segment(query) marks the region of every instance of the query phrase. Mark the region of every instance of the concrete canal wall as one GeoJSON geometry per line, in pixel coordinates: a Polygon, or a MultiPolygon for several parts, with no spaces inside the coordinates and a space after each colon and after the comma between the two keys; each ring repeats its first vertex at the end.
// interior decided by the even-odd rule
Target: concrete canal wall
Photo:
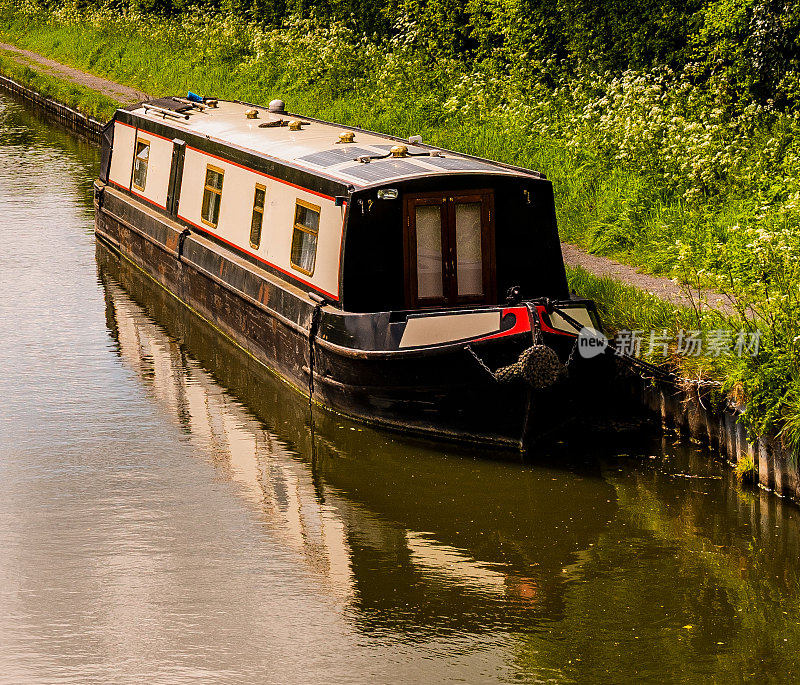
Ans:
{"type": "MultiPolygon", "coordinates": [[[[751,461],[753,466],[744,474],[747,478],[762,488],[800,503],[800,472],[797,461],[775,436],[762,436],[751,442],[740,419],[744,408],[734,406],[727,402],[714,401],[696,385],[684,387],[661,380],[656,381],[642,376],[632,368],[621,368],[618,380],[634,397],[637,402],[651,411],[665,429],[674,429],[685,437],[706,445],[712,454],[741,469],[751,461]]],[[[62,103],[52,100],[5,76],[0,75],[0,90],[25,100],[74,132],[91,141],[99,142],[103,124],[96,120],[62,103]]],[[[607,271],[608,265],[602,263],[601,268],[607,271]]],[[[122,87],[109,81],[110,86],[122,87]]],[[[566,252],[577,250],[571,247],[566,252]]],[[[618,265],[624,270],[626,265],[618,265]]]]}

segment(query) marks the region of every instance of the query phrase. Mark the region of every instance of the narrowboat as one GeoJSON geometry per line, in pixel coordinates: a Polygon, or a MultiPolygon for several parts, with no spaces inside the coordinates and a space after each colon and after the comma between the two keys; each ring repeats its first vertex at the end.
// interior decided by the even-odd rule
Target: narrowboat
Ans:
{"type": "Polygon", "coordinates": [[[593,303],[570,296],[557,232],[552,185],[543,174],[425,145],[417,135],[407,140],[289,113],[280,99],[263,106],[190,96],[165,97],[118,110],[104,129],[100,176],[95,183],[96,237],[142,271],[316,405],[380,426],[434,437],[520,448],[568,417],[588,362],[575,353],[579,329],[601,329],[593,303]]]}

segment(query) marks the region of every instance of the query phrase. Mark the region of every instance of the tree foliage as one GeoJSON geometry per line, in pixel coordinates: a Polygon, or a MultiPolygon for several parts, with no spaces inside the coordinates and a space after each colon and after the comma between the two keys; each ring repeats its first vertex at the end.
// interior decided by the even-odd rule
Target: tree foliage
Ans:
{"type": "MultiPolygon", "coordinates": [[[[800,98],[800,0],[639,0],[634,3],[623,0],[387,0],[382,4],[363,0],[79,0],[85,7],[103,5],[166,17],[195,12],[223,14],[269,26],[279,26],[288,15],[314,15],[318,20],[349,23],[356,32],[380,38],[392,38],[399,26],[413,22],[431,57],[457,58],[465,61],[504,60],[522,55],[534,59],[573,59],[609,70],[645,69],[659,64],[682,70],[687,64],[698,64],[698,78],[722,72],[735,99],[747,98],[781,107],[794,106],[800,98]]],[[[55,6],[57,0],[44,0],[55,6]]]]}

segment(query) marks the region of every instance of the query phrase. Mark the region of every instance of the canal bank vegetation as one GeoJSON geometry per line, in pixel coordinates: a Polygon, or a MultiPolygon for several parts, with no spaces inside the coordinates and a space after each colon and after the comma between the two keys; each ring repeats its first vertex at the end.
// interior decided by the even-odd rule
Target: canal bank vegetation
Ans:
{"type": "Polygon", "coordinates": [[[713,287],[735,297],[737,314],[728,318],[700,307],[682,310],[586,273],[572,272],[573,288],[598,299],[612,328],[714,329],[720,326],[762,331],[758,356],[673,357],[666,362],[687,379],[713,380],[738,403],[747,402],[746,420],[752,432],[777,431],[792,448],[800,442],[800,230],[800,56],[795,38],[800,30],[800,0],[663,0],[630,6],[611,1],[515,0],[454,3],[450,0],[397,0],[383,5],[344,0],[295,3],[278,0],[233,0],[193,3],[180,0],[43,3],[0,0],[0,35],[6,41],[151,93],[196,92],[259,102],[282,96],[294,111],[400,135],[418,134],[433,144],[545,171],[554,183],[562,238],[589,250],[695,286],[713,287]]]}
{"type": "Polygon", "coordinates": [[[42,72],[33,67],[20,63],[15,55],[0,50],[0,74],[30,88],[41,95],[54,101],[66,104],[100,121],[106,121],[111,117],[119,105],[115,100],[94,90],[75,84],[67,82],[57,77],[42,72]]]}

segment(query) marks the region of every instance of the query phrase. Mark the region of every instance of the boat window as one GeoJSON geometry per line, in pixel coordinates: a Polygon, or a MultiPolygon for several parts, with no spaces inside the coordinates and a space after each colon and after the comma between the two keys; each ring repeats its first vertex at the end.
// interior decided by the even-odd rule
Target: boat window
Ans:
{"type": "Polygon", "coordinates": [[[482,207],[481,202],[455,203],[455,234],[457,285],[459,296],[476,296],[483,295],[484,291],[483,275],[484,265],[482,251],[482,207]]]}
{"type": "Polygon", "coordinates": [[[221,201],[224,171],[208,164],[207,168],[201,214],[201,220],[206,224],[215,228],[218,224],[221,201]]]}
{"type": "Polygon", "coordinates": [[[135,151],[133,173],[133,186],[139,190],[144,191],[146,181],[150,148],[150,142],[143,139],[137,139],[135,151]]]}
{"type": "Polygon", "coordinates": [[[256,185],[254,194],[253,209],[251,221],[250,240],[250,244],[254,249],[258,249],[260,245],[265,201],[266,188],[262,185],[256,185]]]}
{"type": "Polygon", "coordinates": [[[313,274],[315,264],[319,226],[320,207],[298,199],[296,205],[294,227],[291,249],[291,266],[297,270],[309,276],[313,274]]]}
{"type": "Polygon", "coordinates": [[[417,284],[418,288],[417,298],[421,299],[438,298],[443,297],[443,271],[442,250],[441,207],[437,205],[418,205],[416,209],[417,284]]]}

